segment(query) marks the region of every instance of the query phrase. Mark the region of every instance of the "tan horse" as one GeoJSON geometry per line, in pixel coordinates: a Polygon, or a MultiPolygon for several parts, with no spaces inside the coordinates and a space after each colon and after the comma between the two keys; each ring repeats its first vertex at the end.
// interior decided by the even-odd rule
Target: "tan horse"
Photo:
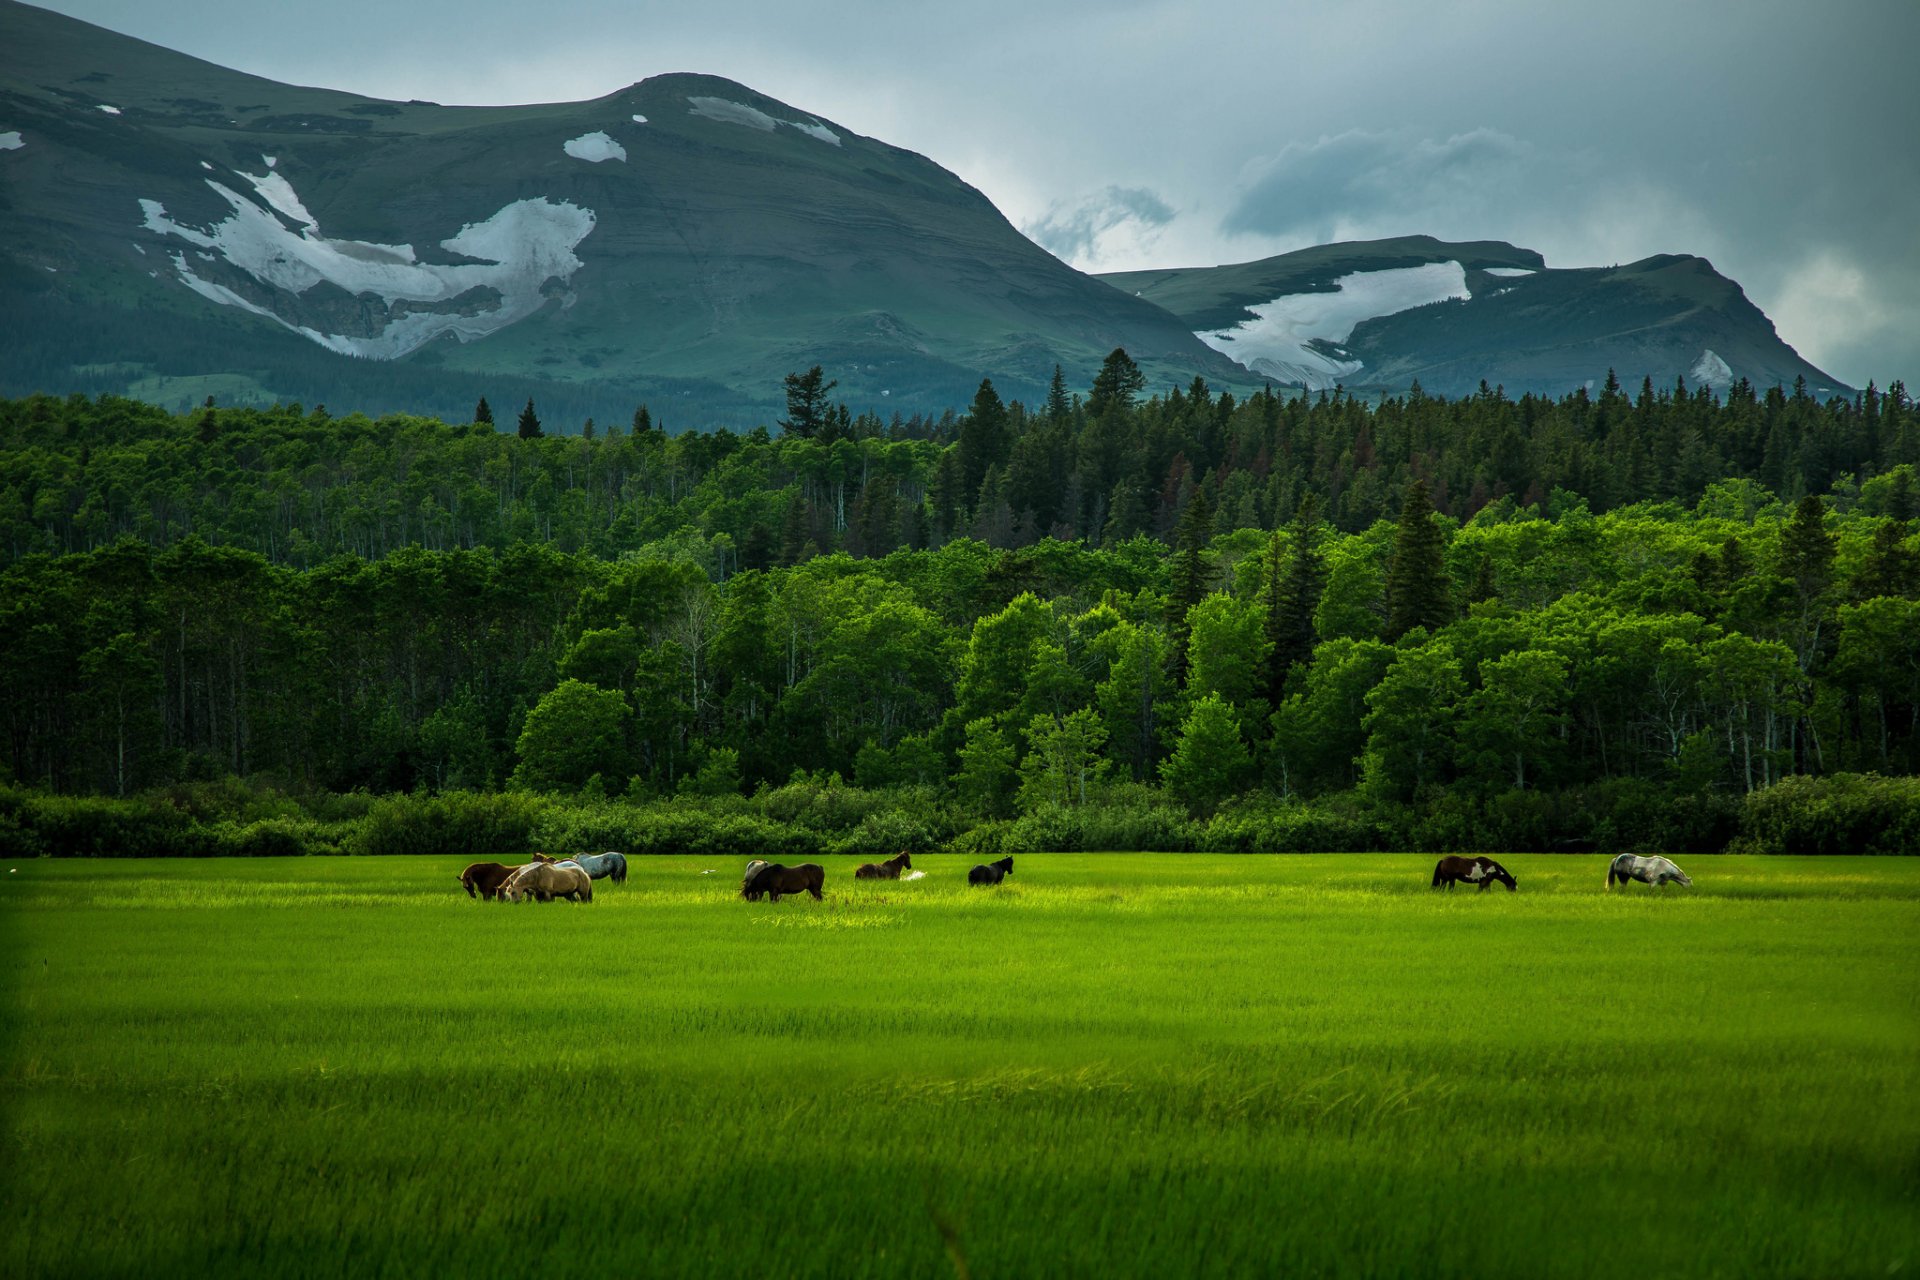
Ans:
{"type": "Polygon", "coordinates": [[[585,871],[575,865],[534,862],[521,867],[499,890],[502,900],[518,903],[529,897],[542,902],[558,897],[570,897],[589,904],[592,900],[592,883],[585,871]]]}

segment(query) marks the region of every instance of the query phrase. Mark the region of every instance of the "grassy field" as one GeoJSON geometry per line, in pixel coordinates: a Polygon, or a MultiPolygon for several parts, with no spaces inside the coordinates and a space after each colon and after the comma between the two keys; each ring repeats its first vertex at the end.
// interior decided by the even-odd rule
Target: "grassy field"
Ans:
{"type": "Polygon", "coordinates": [[[848,863],[829,866],[827,901],[739,902],[738,865],[651,858],[589,906],[472,904],[453,883],[457,865],[428,859],[22,863],[0,875],[5,982],[2,1274],[597,1274],[916,1275],[1890,1276],[1920,1267],[1920,860],[1693,859],[1697,889],[1603,891],[1603,858],[1512,856],[1521,892],[1434,894],[1422,857],[1033,856],[998,890],[968,890],[962,859],[925,857],[917,883],[855,883],[848,863]]]}

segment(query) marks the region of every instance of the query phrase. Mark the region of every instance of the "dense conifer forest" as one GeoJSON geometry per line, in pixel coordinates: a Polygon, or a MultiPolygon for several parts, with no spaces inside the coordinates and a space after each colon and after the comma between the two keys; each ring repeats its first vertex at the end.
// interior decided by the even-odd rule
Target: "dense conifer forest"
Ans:
{"type": "Polygon", "coordinates": [[[1619,389],[1512,400],[1495,388],[1463,400],[1214,394],[1202,383],[1152,396],[1119,351],[1083,396],[1059,383],[1039,407],[1003,403],[987,383],[964,414],[883,421],[837,407],[819,370],[788,379],[786,418],[745,432],[663,434],[643,406],[621,424],[543,422],[536,405],[476,406],[473,423],[208,405],[183,416],[108,397],[0,401],[0,844],[16,852],[379,850],[513,839],[583,847],[885,851],[901,848],[1912,848],[1920,839],[1920,415],[1900,385],[1822,404],[1798,390],[1619,389]]]}

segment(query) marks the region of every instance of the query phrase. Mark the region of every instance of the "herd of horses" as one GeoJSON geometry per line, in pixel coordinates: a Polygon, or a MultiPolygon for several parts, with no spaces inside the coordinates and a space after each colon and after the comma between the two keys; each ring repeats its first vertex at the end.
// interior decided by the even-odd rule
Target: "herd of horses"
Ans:
{"type": "MultiPolygon", "coordinates": [[[[470,898],[511,902],[567,900],[591,903],[593,895],[592,882],[601,878],[624,884],[628,870],[624,853],[580,854],[562,860],[537,851],[530,862],[514,868],[496,862],[474,863],[465,868],[458,877],[470,898]]],[[[745,869],[739,896],[751,902],[804,893],[822,900],[826,868],[813,862],[790,866],[754,858],[745,869]]],[[[1510,893],[1517,890],[1516,878],[1498,862],[1488,857],[1451,855],[1438,860],[1430,886],[1452,890],[1460,882],[1473,883],[1481,893],[1491,884],[1502,883],[1510,893]]],[[[1691,888],[1692,879],[1666,857],[1620,854],[1609,863],[1606,887],[1638,881],[1657,888],[1673,882],[1691,888]]],[[[925,873],[912,871],[911,854],[903,852],[883,862],[861,864],[853,878],[891,880],[920,878],[925,873]]],[[[997,861],[972,867],[966,876],[969,886],[998,886],[1015,868],[1012,855],[997,861]]]]}

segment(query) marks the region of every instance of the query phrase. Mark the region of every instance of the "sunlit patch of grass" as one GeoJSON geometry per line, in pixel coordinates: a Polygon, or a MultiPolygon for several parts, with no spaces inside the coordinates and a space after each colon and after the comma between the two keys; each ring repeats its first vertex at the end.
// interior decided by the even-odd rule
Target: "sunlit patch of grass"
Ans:
{"type": "Polygon", "coordinates": [[[1431,858],[1380,856],[1023,855],[1003,886],[967,886],[968,858],[926,855],[922,881],[854,882],[854,859],[829,859],[826,899],[740,900],[737,868],[680,858],[636,860],[628,885],[598,884],[593,904],[474,903],[439,859],[24,864],[0,880],[6,982],[1,1066],[6,1274],[193,1272],[523,1274],[528,1266],[585,1273],[944,1274],[960,1256],[974,1274],[1852,1275],[1919,1257],[1920,1085],[1920,860],[1693,859],[1696,890],[1603,889],[1605,859],[1513,855],[1519,893],[1430,890],[1431,858]],[[1461,1195],[1498,1201],[1499,1231],[1462,1227],[1461,1195]],[[94,1203],[108,1187],[113,1208],[76,1233],[63,1206],[94,1203]],[[1621,1215],[1654,1187],[1661,1213],[1621,1215]]]}

